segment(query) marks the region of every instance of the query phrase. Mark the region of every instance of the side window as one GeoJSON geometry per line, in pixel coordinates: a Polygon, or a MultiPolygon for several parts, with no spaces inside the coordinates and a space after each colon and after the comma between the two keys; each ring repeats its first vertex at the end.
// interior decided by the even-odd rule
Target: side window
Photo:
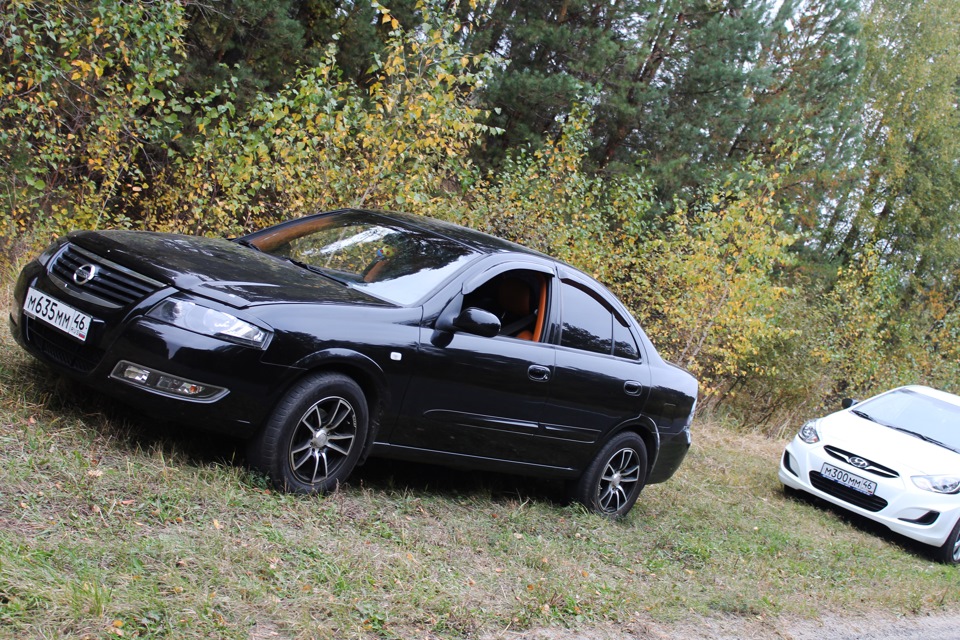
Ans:
{"type": "Polygon", "coordinates": [[[609,355],[613,350],[613,331],[614,319],[612,313],[596,299],[581,289],[564,281],[561,288],[562,320],[561,346],[609,355]]]}
{"type": "Polygon", "coordinates": [[[628,328],[615,319],[613,323],[614,333],[614,355],[619,357],[637,360],[639,357],[639,350],[634,337],[628,328]]]}
{"type": "Polygon", "coordinates": [[[501,323],[500,335],[517,339],[537,342],[542,341],[549,290],[549,278],[540,272],[525,270],[514,270],[499,274],[465,297],[462,308],[475,307],[491,312],[499,318],[501,323]]]}

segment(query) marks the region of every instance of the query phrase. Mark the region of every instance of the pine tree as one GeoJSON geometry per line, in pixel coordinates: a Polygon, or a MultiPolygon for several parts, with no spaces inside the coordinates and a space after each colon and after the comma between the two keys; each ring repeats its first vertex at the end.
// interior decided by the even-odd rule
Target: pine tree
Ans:
{"type": "Polygon", "coordinates": [[[770,156],[778,139],[789,138],[814,149],[799,193],[809,194],[811,182],[823,181],[823,171],[843,166],[846,158],[833,152],[846,147],[853,130],[846,124],[853,107],[842,99],[859,70],[856,0],[619,0],[613,3],[584,0],[498,0],[492,10],[492,20],[471,38],[474,50],[496,50],[510,62],[486,92],[487,106],[500,110],[494,121],[506,134],[487,144],[487,160],[495,163],[505,150],[527,143],[535,145],[554,132],[577,100],[592,104],[594,123],[590,155],[595,169],[610,173],[635,173],[642,167],[654,180],[662,199],[691,193],[708,182],[737,169],[748,156],[770,156]]]}

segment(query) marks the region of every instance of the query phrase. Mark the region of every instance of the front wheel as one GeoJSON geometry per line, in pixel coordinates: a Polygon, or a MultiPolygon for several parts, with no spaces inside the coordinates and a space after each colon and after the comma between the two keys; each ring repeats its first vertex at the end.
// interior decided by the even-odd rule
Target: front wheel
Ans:
{"type": "Polygon", "coordinates": [[[936,559],[941,562],[947,564],[956,564],[960,563],[960,518],[958,520],[944,544],[936,550],[936,559]]]}
{"type": "Polygon", "coordinates": [[[647,475],[647,454],[644,442],[636,433],[625,432],[616,436],[602,448],[577,482],[572,497],[593,512],[615,518],[624,516],[634,505],[645,483],[647,475]]]}
{"type": "Polygon", "coordinates": [[[278,489],[299,493],[325,493],[336,489],[349,475],[355,467],[367,438],[369,420],[366,400],[361,388],[351,379],[338,373],[326,373],[308,377],[295,384],[280,401],[258,435],[249,444],[248,455],[253,466],[266,473],[278,489]]]}

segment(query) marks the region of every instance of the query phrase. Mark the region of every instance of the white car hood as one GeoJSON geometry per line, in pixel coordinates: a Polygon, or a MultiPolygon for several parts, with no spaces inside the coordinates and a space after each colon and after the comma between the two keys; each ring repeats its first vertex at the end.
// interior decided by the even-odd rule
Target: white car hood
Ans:
{"type": "Polygon", "coordinates": [[[862,418],[848,411],[842,411],[823,418],[818,426],[822,444],[834,446],[871,461],[897,470],[904,476],[960,473],[960,454],[910,435],[862,418]]]}

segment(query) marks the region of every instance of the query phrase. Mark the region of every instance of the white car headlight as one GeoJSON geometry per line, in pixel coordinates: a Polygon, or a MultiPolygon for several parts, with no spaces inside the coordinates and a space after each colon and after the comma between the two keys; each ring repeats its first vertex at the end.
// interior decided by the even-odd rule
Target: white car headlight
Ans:
{"type": "Polygon", "coordinates": [[[820,420],[811,420],[804,424],[799,431],[798,436],[802,441],[808,444],[813,444],[819,442],[820,438],[817,429],[820,420]]]}
{"type": "Polygon", "coordinates": [[[264,348],[270,335],[268,331],[228,313],[188,301],[172,299],[166,299],[148,312],[147,316],[196,333],[212,336],[253,347],[264,348]]]}
{"type": "Polygon", "coordinates": [[[929,476],[914,476],[910,478],[918,488],[936,493],[945,494],[955,494],[960,492],[960,476],[956,475],[933,475],[929,476]]]}

